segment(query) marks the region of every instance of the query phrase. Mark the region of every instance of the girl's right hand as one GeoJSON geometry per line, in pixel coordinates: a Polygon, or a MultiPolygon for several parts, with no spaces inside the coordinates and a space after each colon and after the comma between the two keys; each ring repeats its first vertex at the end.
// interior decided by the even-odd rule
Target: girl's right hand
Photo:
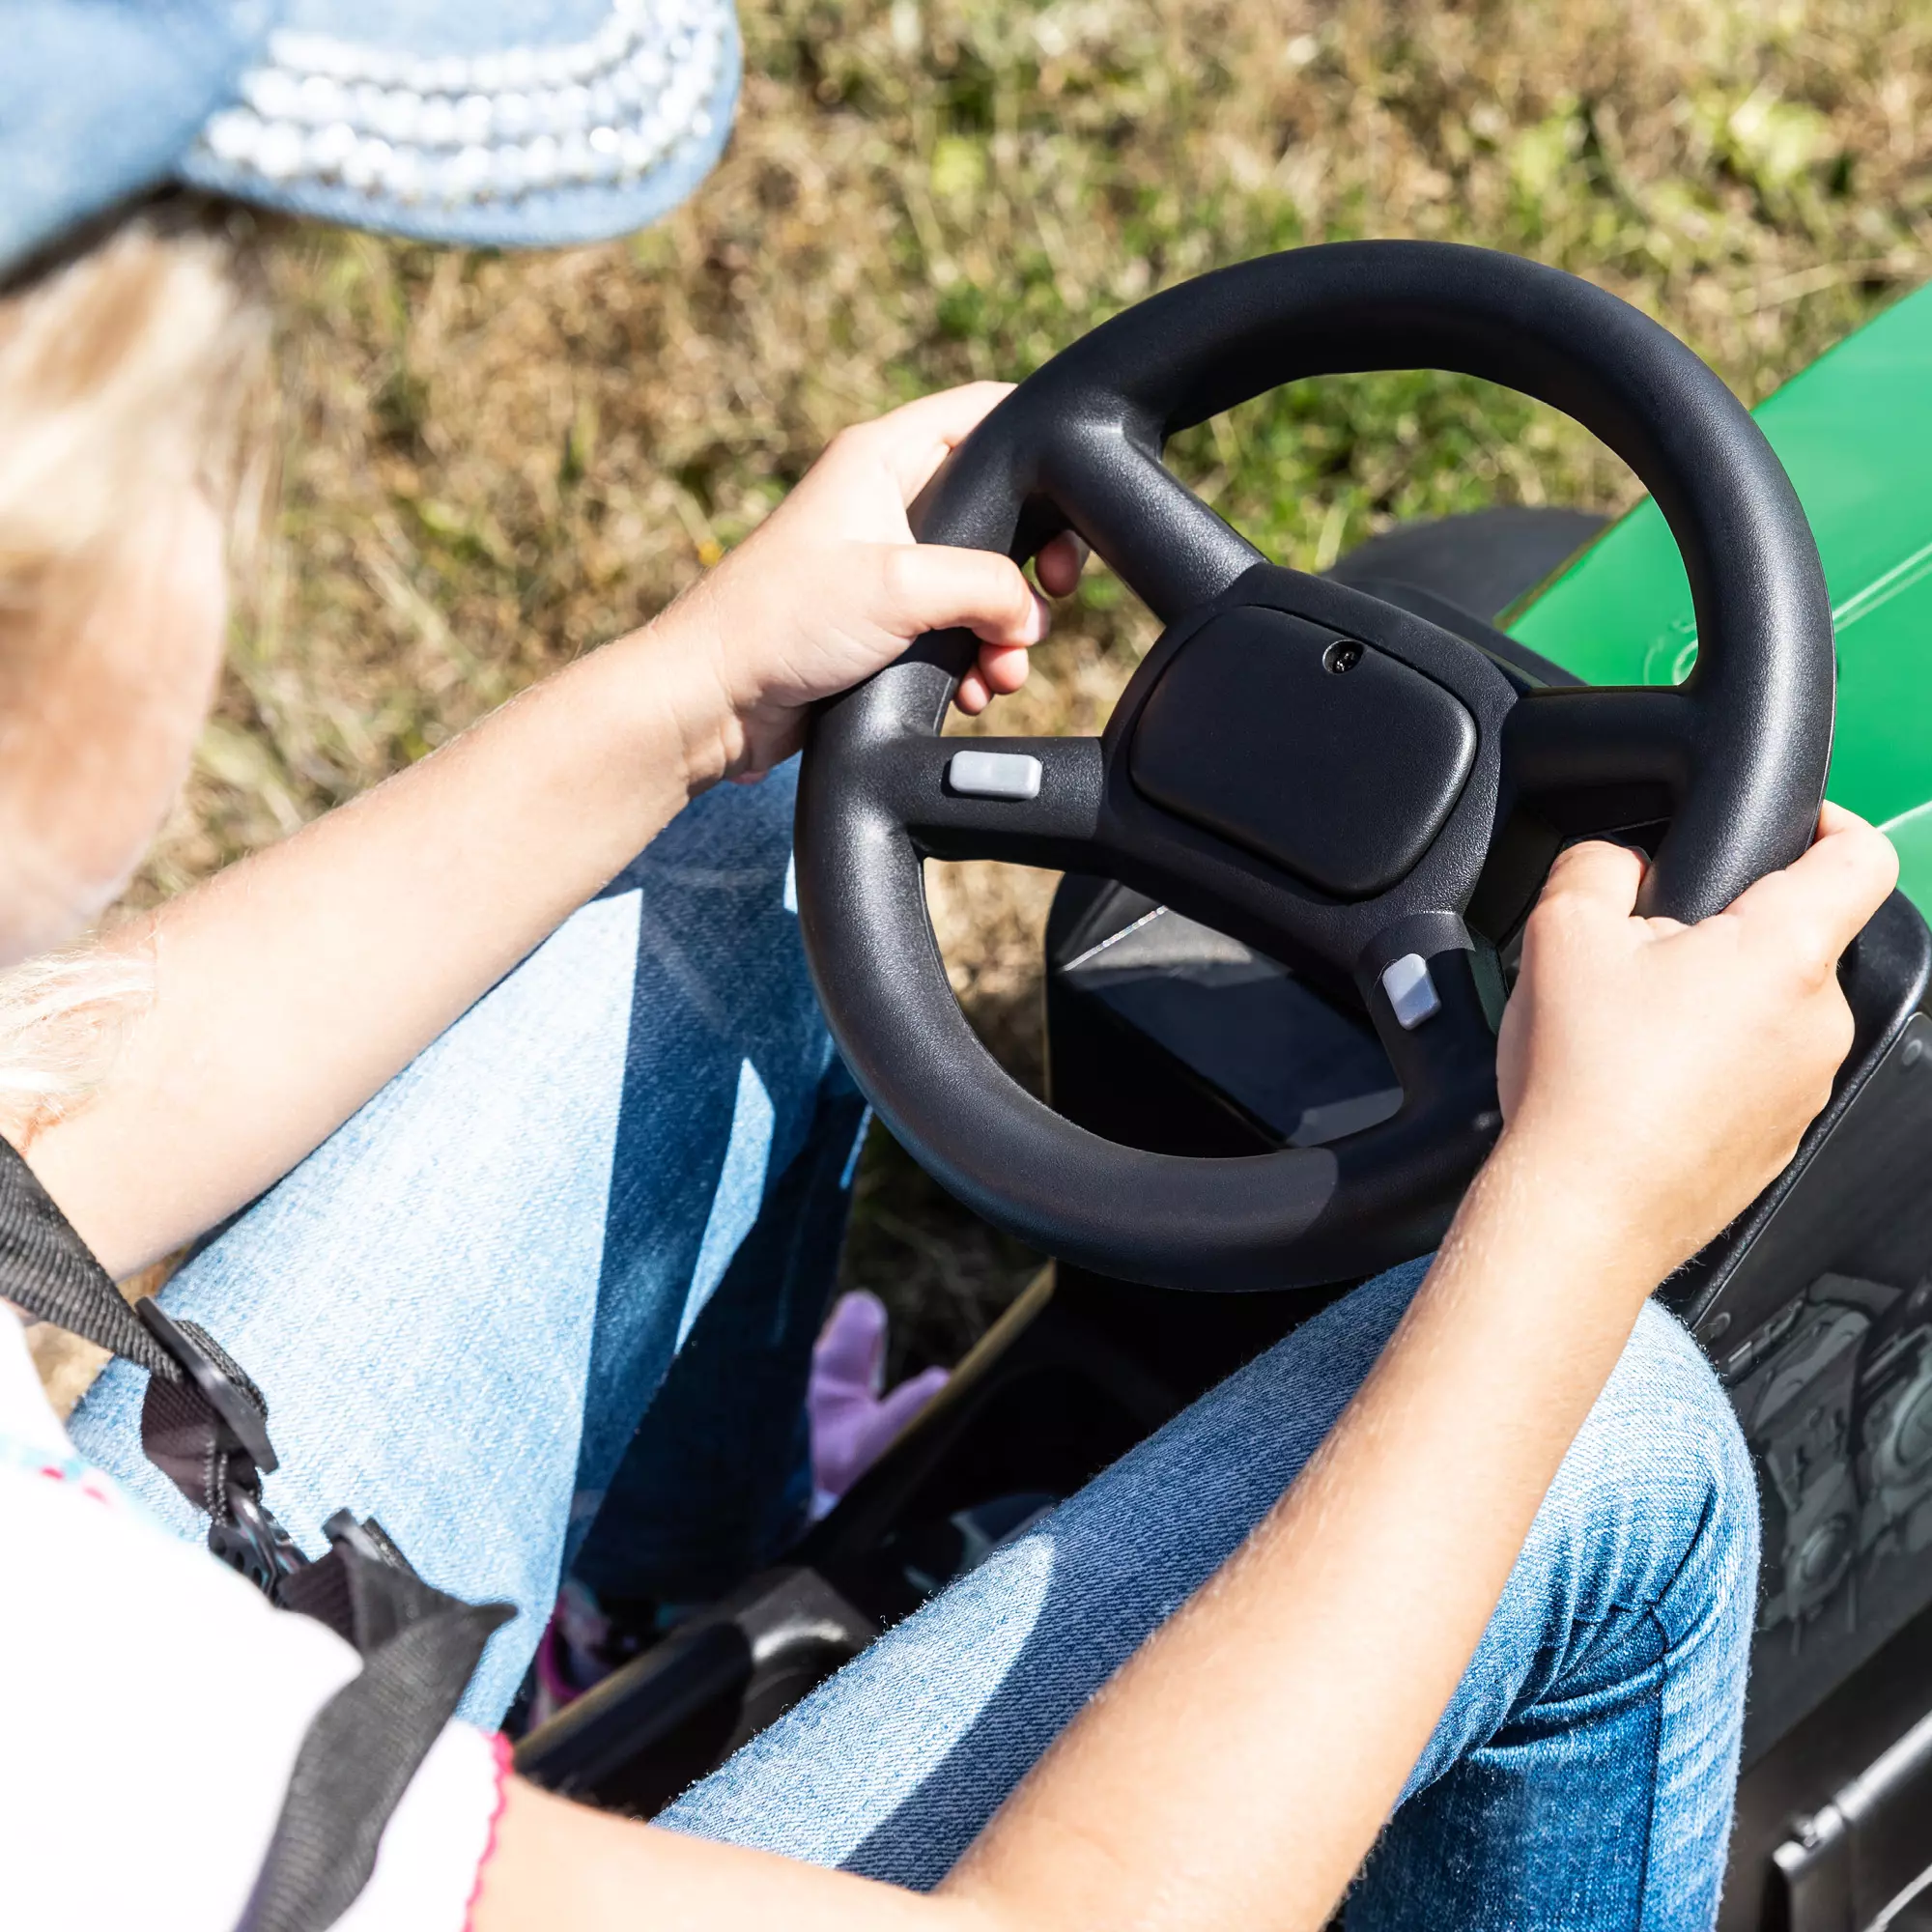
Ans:
{"type": "MultiPolygon", "coordinates": [[[[1010,384],[980,383],[931,395],[840,433],[766,523],[633,641],[675,646],[675,655],[693,668],[709,668],[685,736],[701,750],[696,778],[756,778],[799,749],[810,707],[892,664],[923,632],[966,628],[980,639],[978,661],[962,677],[953,702],[968,714],[1019,688],[1027,676],[1028,651],[1046,635],[1048,605],[1009,557],[982,550],[915,543],[907,512],[912,502],[948,456],[1009,392],[1010,384]]],[[[1042,549],[1035,564],[1041,591],[1065,596],[1076,586],[1086,551],[1065,531],[1042,549]]]]}

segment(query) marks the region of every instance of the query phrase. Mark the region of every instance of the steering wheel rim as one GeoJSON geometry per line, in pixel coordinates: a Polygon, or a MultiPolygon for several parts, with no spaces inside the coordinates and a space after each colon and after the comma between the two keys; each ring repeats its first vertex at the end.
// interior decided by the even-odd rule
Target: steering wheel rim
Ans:
{"type": "MultiPolygon", "coordinates": [[[[941,740],[940,726],[976,646],[965,633],[936,634],[814,717],[798,789],[797,883],[806,952],[833,1033],[866,1094],[920,1163],[983,1217],[1050,1253],[1119,1277],[1182,1288],[1241,1289],[1331,1283],[1422,1252],[1438,1235],[1499,1125],[1493,1092],[1494,958],[1463,920],[1499,828],[1524,801],[1662,786],[1674,808],[1644,886],[1643,910],[1690,920],[1708,916],[1809,842],[1829,764],[1835,672],[1829,599],[1809,525],[1763,434],[1719,378],[1667,331],[1596,286],[1519,258],[1454,244],[1382,242],[1302,248],[1210,273],[1140,303],[1064,351],[991,412],[913,506],[919,538],[1029,556],[1059,527],[1074,527],[1168,626],[1098,740],[941,740]],[[1487,378],[1566,411],[1624,458],[1659,500],[1690,575],[1701,648],[1690,679],[1675,689],[1524,689],[1465,641],[1378,599],[1272,566],[1162,466],[1167,438],[1257,393],[1310,375],[1428,366],[1487,378]],[[1031,1098],[986,1054],[953,999],[923,902],[923,856],[1002,857],[1119,877],[1318,978],[1352,979],[1402,1082],[1406,1099],[1393,1119],[1330,1145],[1217,1161],[1150,1153],[1094,1136],[1031,1098]],[[1346,811],[1304,785],[1302,804],[1352,856],[1332,866],[1270,799],[1296,786],[1293,760],[1262,784],[1191,781],[1189,746],[1256,741],[1231,695],[1263,665],[1293,701],[1265,730],[1292,730],[1303,706],[1359,753],[1378,702],[1405,755],[1346,811]],[[1022,800],[953,785],[951,754],[975,748],[1034,762],[1035,795],[1022,800]],[[1371,677],[1321,682],[1340,642],[1371,677]],[[1419,1022],[1401,1005],[1418,961],[1430,1007],[1419,1022]],[[1419,804],[1380,802],[1406,782],[1406,760],[1419,768],[1419,804]]],[[[1325,755],[1304,733],[1300,763],[1325,755]]]]}

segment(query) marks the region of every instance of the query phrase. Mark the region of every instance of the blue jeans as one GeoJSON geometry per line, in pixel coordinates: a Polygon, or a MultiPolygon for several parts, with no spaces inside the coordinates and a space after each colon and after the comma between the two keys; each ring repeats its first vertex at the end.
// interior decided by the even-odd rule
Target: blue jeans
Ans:
{"type": "MultiPolygon", "coordinates": [[[[820,1023],[798,950],[788,864],[792,774],[708,794],[340,1131],[191,1261],[165,1292],[170,1309],[205,1322],[263,1384],[283,1466],[267,1484],[270,1506],[311,1551],[335,1507],[377,1516],[431,1581],[462,1596],[516,1603],[470,1688],[465,1715],[495,1723],[523,1677],[563,1570],[574,1564],[600,1588],[688,1602],[780,1553],[806,1505],[800,1394],[833,1275],[862,1111],[820,1023]]],[[[1728,1403],[1687,1335],[1649,1309],[1546,1499],[1491,1626],[1350,1899],[1350,1926],[1703,1927],[1714,1918],[1735,1777],[1756,1565],[1756,1492],[1728,1403]]],[[[934,1884],[1080,1704],[1234,1548],[1293,1479],[1368,1370],[1423,1274],[1419,1262],[1375,1280],[1296,1331],[891,1634],[672,1807],[666,1824],[921,1887],[934,1884]]],[[[73,1418],[76,1441],[186,1537],[203,1527],[138,1452],[139,1374],[111,1365],[73,1418]]]]}

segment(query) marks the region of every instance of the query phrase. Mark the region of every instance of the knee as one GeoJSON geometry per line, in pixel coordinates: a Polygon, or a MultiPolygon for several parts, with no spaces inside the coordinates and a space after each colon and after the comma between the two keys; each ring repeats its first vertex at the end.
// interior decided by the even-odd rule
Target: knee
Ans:
{"type": "Polygon", "coordinates": [[[1561,1539],[1570,1601],[1564,1607],[1572,1624],[1598,1624],[1620,1611],[1643,1608],[1657,1615],[1672,1644],[1700,1630],[1743,1653],[1754,1622],[1759,1529],[1758,1496],[1749,1453],[1730,1401],[1706,1359],[1681,1324],[1656,1305],[1647,1305],[1623,1354],[1568,1455],[1531,1534],[1561,1539]]]}

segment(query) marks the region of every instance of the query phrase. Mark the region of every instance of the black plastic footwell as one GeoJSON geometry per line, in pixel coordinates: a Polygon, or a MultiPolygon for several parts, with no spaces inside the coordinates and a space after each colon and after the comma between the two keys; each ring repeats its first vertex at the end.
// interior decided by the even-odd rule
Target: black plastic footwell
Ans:
{"type": "Polygon", "coordinates": [[[789,1568],[767,1573],[687,1623],[527,1735],[515,1749],[515,1769],[538,1785],[608,1809],[649,1818],[873,1641],[880,1629],[811,1570],[789,1568]]]}

